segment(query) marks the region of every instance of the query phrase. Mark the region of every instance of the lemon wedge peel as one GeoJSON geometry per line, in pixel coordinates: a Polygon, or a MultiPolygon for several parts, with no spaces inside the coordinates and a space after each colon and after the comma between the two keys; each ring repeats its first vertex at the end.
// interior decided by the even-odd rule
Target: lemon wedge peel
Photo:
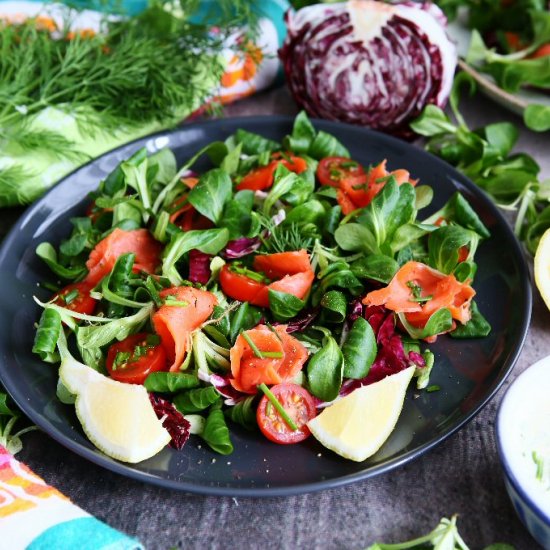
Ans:
{"type": "Polygon", "coordinates": [[[140,462],[157,454],[169,443],[171,437],[155,414],[146,390],[143,386],[123,383],[108,378],[91,368],[67,356],[62,362],[59,371],[60,380],[70,392],[76,395],[75,408],[77,416],[87,437],[100,450],[107,455],[118,460],[130,463],[140,462]]]}
{"type": "Polygon", "coordinates": [[[378,451],[394,429],[403,407],[406,391],[415,371],[414,366],[387,377],[373,384],[356,389],[350,394],[336,401],[308,423],[308,427],[316,439],[327,448],[344,457],[360,463],[378,451]]]}
{"type": "Polygon", "coordinates": [[[534,259],[534,269],[535,283],[547,307],[550,311],[550,228],[542,236],[537,247],[534,259]]]}

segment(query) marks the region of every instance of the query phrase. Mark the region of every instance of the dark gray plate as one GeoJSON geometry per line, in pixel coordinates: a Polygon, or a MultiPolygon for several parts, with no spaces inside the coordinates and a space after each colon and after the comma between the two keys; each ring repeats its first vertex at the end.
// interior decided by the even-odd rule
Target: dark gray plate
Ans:
{"type": "Polygon", "coordinates": [[[180,452],[167,448],[153,458],[136,465],[120,463],[102,454],[84,436],[72,407],[61,404],[55,397],[57,375],[55,366],[42,363],[31,353],[34,332],[33,323],[39,318],[39,309],[32,300],[33,294],[48,299],[48,294],[37,287],[37,282],[52,277],[33,251],[44,240],[57,243],[70,232],[69,218],[84,213],[87,194],[121,161],[143,146],[152,152],[168,145],[182,162],[210,141],[224,139],[240,127],[278,140],[291,130],[292,119],[285,117],[252,117],[214,121],[190,125],[176,131],[147,137],[109,153],[69,175],[24,214],[6,238],[0,251],[0,379],[21,409],[39,426],[61,444],[91,461],[123,475],[175,489],[207,494],[265,496],[288,495],[338,486],[367,478],[408,462],[442,441],[470,420],[492,397],[511,370],[523,345],[531,313],[531,290],[528,271],[519,245],[506,222],[487,197],[463,176],[442,161],[408,144],[387,136],[356,127],[323,121],[314,122],[317,127],[333,134],[347,146],[354,158],[367,165],[387,158],[390,169],[407,168],[414,177],[435,188],[435,200],[429,212],[439,208],[458,188],[470,202],[492,233],[492,237],[481,245],[476,256],[479,264],[475,285],[479,307],[493,325],[493,331],[487,338],[461,341],[442,336],[431,348],[437,355],[431,383],[441,386],[441,391],[430,393],[423,392],[415,399],[411,388],[395,431],[376,455],[361,463],[345,460],[325,449],[312,438],[299,445],[280,446],[236,427],[231,428],[235,452],[229,457],[218,456],[195,438],[180,452]]]}

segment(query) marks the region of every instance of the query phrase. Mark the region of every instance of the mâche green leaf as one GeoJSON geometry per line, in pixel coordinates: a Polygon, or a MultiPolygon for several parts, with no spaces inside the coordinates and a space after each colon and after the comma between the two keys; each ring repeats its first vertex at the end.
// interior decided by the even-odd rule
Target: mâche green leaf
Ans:
{"type": "Polygon", "coordinates": [[[331,336],[329,331],[323,330],[324,337],[322,348],[311,357],[307,366],[307,374],[308,384],[311,391],[315,396],[324,401],[330,402],[336,398],[339,392],[342,382],[344,363],[344,357],[342,352],[335,339],[331,336]]]}
{"type": "Polygon", "coordinates": [[[342,349],[344,364],[343,375],[347,378],[360,379],[366,377],[377,354],[377,346],[374,332],[370,324],[360,316],[354,322],[343,344],[342,349]]]}

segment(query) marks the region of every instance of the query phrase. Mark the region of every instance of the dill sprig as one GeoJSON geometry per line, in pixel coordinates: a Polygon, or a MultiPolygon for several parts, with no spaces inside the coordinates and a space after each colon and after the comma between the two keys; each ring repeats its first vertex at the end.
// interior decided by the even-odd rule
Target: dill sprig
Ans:
{"type": "MultiPolygon", "coordinates": [[[[177,13],[172,3],[152,2],[148,9],[137,16],[113,21],[105,18],[100,34],[72,32],[69,28],[75,12],[68,8],[65,22],[54,34],[35,17],[20,23],[0,22],[0,141],[6,151],[48,151],[55,156],[77,160],[86,160],[62,134],[52,129],[43,129],[33,122],[49,106],[65,112],[75,120],[81,133],[93,136],[100,131],[114,132],[121,129],[127,130],[153,122],[171,126],[216,93],[211,84],[220,80],[224,67],[220,54],[225,37],[237,27],[247,23],[252,30],[256,28],[258,2],[222,0],[216,4],[216,14],[206,14],[202,19],[189,19],[199,7],[197,0],[180,0],[177,13]],[[209,32],[213,24],[223,30],[216,34],[209,32]]],[[[22,183],[15,184],[18,175],[25,177],[21,171],[4,169],[0,179],[1,193],[8,193],[22,183]]]]}
{"type": "Polygon", "coordinates": [[[37,190],[33,187],[22,186],[21,182],[34,177],[34,173],[18,164],[15,164],[8,167],[0,168],[0,204],[6,204],[13,203],[14,196],[17,203],[22,204],[27,203],[37,197],[37,190]]]}
{"type": "Polygon", "coordinates": [[[27,121],[24,121],[19,124],[14,124],[5,129],[0,128],[0,141],[4,140],[6,143],[10,143],[13,149],[14,146],[22,151],[38,151],[43,150],[58,158],[68,158],[77,161],[84,161],[90,158],[88,155],[76,149],[74,143],[68,139],[62,134],[53,130],[42,128],[30,128],[27,121]]]}
{"type": "Polygon", "coordinates": [[[287,224],[283,224],[275,225],[272,219],[262,215],[259,222],[266,229],[260,237],[262,244],[262,251],[269,253],[275,253],[305,249],[311,252],[315,244],[315,240],[318,236],[315,224],[300,225],[294,222],[287,224]]]}

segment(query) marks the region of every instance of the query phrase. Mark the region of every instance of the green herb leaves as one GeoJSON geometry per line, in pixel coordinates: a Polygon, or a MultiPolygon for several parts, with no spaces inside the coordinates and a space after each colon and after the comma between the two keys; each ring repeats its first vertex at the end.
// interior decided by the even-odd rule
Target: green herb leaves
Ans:
{"type": "MultiPolygon", "coordinates": [[[[426,148],[456,167],[483,189],[500,205],[510,210],[516,210],[515,234],[526,243],[530,252],[534,254],[539,239],[546,228],[550,227],[550,208],[548,204],[548,183],[539,180],[539,165],[530,157],[524,153],[512,154],[518,136],[517,127],[507,122],[493,124],[471,131],[458,110],[460,86],[467,83],[471,91],[475,89],[475,83],[464,73],[459,73],[455,79],[451,96],[451,104],[456,124],[441,109],[429,105],[411,125],[415,132],[428,138],[426,148]]],[[[489,233],[463,197],[458,194],[448,204],[445,211],[433,215],[427,223],[435,221],[438,217],[453,218],[462,226],[476,232],[482,237],[488,237],[489,233]]],[[[548,115],[545,110],[534,108],[525,115],[532,119],[540,116],[541,129],[548,123],[548,115]]]]}
{"type": "Polygon", "coordinates": [[[199,212],[216,224],[220,223],[224,207],[232,195],[232,183],[228,174],[223,169],[214,169],[205,173],[200,179],[198,184],[193,188],[189,194],[189,201],[195,208],[199,212]]]}

